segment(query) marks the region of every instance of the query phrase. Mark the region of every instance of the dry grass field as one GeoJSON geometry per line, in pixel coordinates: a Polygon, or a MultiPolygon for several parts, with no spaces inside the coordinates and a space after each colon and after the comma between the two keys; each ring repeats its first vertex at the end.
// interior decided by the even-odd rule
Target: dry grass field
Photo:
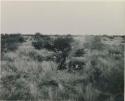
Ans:
{"type": "Polygon", "coordinates": [[[49,36],[51,35],[43,35],[39,33],[34,34],[36,35],[9,34],[1,34],[1,65],[0,96],[0,100],[5,100],[3,101],[9,100],[13,101],[17,100],[26,101],[124,101],[124,50],[125,36],[107,36],[105,35],[101,36],[87,35],[87,36],[57,35],[49,36]]]}

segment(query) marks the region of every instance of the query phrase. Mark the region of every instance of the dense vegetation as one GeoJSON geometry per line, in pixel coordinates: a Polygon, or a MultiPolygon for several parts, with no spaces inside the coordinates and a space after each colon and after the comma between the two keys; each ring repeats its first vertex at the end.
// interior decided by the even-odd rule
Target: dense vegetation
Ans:
{"type": "Polygon", "coordinates": [[[12,34],[14,35],[2,34],[1,37],[1,53],[2,58],[1,61],[1,65],[0,98],[2,100],[21,100],[28,101],[26,100],[39,101],[72,101],[124,101],[124,48],[125,36],[105,36],[107,35],[99,36],[95,36],[91,35],[87,36],[57,35],[43,35],[39,33],[34,34],[36,35],[30,35],[12,34]]]}

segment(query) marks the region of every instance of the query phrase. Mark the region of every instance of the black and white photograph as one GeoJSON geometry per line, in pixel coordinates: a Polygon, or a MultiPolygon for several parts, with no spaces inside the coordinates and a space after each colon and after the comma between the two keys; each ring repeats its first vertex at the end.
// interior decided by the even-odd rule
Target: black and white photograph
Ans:
{"type": "Polygon", "coordinates": [[[124,60],[125,52],[125,2],[79,2],[75,1],[73,2],[60,1],[62,2],[52,1],[1,1],[1,58],[0,81],[0,101],[124,101],[124,66],[125,58],[124,60]]]}

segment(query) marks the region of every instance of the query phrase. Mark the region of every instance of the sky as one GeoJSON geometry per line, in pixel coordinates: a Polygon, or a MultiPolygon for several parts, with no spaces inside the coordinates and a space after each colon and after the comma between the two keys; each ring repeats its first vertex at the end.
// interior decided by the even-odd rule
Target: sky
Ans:
{"type": "Polygon", "coordinates": [[[1,32],[4,33],[14,33],[33,34],[39,32],[45,34],[80,34],[78,35],[87,34],[110,34],[108,35],[115,34],[125,34],[125,2],[100,2],[98,1],[94,2],[90,2],[74,1],[76,2],[70,1],[60,1],[62,2],[56,1],[2,1],[1,4],[1,32]]]}

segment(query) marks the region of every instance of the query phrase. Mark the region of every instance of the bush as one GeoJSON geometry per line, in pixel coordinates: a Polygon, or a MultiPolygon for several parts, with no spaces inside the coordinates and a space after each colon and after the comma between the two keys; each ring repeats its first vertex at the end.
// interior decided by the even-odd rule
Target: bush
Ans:
{"type": "Polygon", "coordinates": [[[2,34],[1,37],[1,51],[3,52],[12,51],[16,50],[19,45],[19,43],[25,42],[24,41],[24,39],[22,35],[20,34],[9,34],[11,35],[7,34],[2,34]]]}
{"type": "Polygon", "coordinates": [[[51,46],[52,44],[52,40],[49,36],[43,35],[36,33],[35,38],[34,36],[34,41],[32,42],[32,46],[39,50],[43,48],[45,48],[49,49],[53,46],[51,46]]]}

